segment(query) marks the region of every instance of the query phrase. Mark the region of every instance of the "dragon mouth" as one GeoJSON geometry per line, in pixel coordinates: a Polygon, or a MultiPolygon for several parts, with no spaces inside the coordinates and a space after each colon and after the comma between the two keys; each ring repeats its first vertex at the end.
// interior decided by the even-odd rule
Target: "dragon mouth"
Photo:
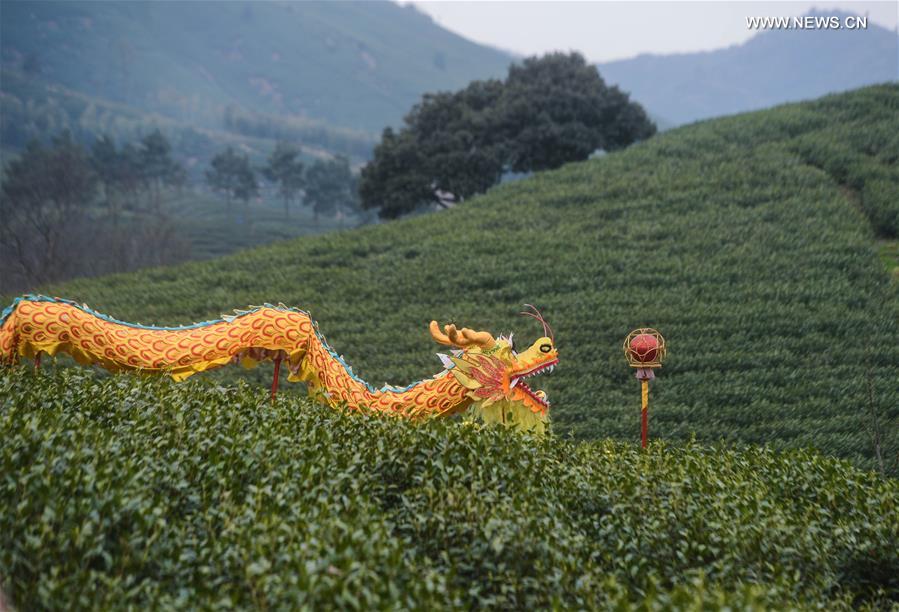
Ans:
{"type": "Polygon", "coordinates": [[[541,406],[547,408],[551,405],[546,398],[546,394],[542,390],[534,391],[522,380],[546,371],[552,372],[559,359],[555,359],[540,364],[522,372],[511,375],[509,386],[510,391],[516,388],[519,389],[541,406]]]}

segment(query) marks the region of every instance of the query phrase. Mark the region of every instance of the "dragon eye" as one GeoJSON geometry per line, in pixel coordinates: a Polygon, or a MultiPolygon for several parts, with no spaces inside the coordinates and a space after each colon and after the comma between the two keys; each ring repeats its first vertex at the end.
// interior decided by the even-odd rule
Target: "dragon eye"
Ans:
{"type": "Polygon", "coordinates": [[[544,353],[549,353],[552,349],[552,345],[548,344],[542,344],[540,347],[540,351],[544,353]]]}

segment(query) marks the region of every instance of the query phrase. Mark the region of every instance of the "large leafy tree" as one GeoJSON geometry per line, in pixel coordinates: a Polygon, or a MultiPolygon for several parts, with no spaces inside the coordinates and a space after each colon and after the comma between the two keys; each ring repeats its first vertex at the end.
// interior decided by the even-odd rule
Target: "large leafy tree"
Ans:
{"type": "Polygon", "coordinates": [[[540,58],[528,58],[520,65],[512,65],[505,83],[500,138],[508,144],[508,161],[511,171],[520,172],[553,169],[573,160],[582,160],[598,149],[613,151],[655,134],[655,127],[641,106],[630,101],[627,95],[614,86],[607,86],[594,66],[587,64],[582,55],[554,53],[540,58]]]}
{"type": "Polygon", "coordinates": [[[383,133],[381,143],[376,147],[373,161],[363,168],[359,189],[363,208],[379,208],[382,217],[395,218],[428,204],[446,207],[449,199],[460,199],[485,190],[496,183],[503,173],[506,146],[497,136],[497,110],[502,100],[503,84],[499,80],[475,81],[461,92],[426,94],[405,118],[405,127],[397,133],[388,127],[383,133]]]}
{"type": "Polygon", "coordinates": [[[286,143],[279,142],[268,158],[267,164],[262,170],[264,176],[270,181],[278,184],[279,195],[283,198],[285,217],[289,216],[289,205],[296,197],[305,185],[304,166],[302,162],[297,159],[300,151],[286,143]]]}
{"type": "Polygon", "coordinates": [[[258,195],[258,184],[255,173],[250,163],[247,155],[238,154],[232,147],[228,147],[225,151],[216,155],[211,161],[211,168],[206,171],[206,179],[211,188],[224,194],[229,207],[233,199],[238,199],[247,204],[250,198],[258,195]]]}
{"type": "Polygon", "coordinates": [[[528,59],[518,66],[511,66],[506,80],[475,81],[459,92],[426,94],[404,119],[404,127],[398,131],[386,128],[370,162],[361,173],[360,194],[363,208],[377,208],[381,217],[394,218],[428,205],[446,206],[448,201],[461,200],[497,184],[505,171],[524,172],[554,168],[566,162],[584,159],[597,149],[614,150],[654,134],[655,127],[642,108],[620,90],[606,85],[594,66],[589,65],[581,55],[556,53],[528,59]]]}

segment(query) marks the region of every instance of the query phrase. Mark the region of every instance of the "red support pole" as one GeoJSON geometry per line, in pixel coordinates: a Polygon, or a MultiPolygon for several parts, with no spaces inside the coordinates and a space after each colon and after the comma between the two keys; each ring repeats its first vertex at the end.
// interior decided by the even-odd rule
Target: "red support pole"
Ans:
{"type": "Polygon", "coordinates": [[[273,381],[271,389],[271,401],[274,403],[279,384],[279,377],[281,366],[281,362],[282,358],[279,356],[274,359],[274,370],[273,381]]]}
{"type": "Polygon", "coordinates": [[[642,398],[641,423],[641,445],[644,450],[647,446],[648,438],[648,390],[649,380],[644,379],[641,380],[642,386],[641,392],[642,398]]]}
{"type": "Polygon", "coordinates": [[[36,372],[40,370],[41,364],[41,352],[39,351],[35,354],[34,361],[34,368],[36,372]]]}
{"type": "Polygon", "coordinates": [[[636,369],[635,377],[641,381],[641,447],[645,450],[648,446],[648,409],[649,381],[654,379],[653,369],[660,366],[666,354],[665,341],[656,330],[647,328],[640,328],[629,333],[624,342],[624,352],[629,365],[636,369]]]}

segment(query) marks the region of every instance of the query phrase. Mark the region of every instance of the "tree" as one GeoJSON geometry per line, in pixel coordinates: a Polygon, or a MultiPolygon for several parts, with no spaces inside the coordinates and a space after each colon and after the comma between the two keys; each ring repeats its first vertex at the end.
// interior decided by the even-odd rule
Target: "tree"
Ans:
{"type": "Polygon", "coordinates": [[[381,217],[394,218],[425,206],[447,206],[447,200],[458,201],[496,185],[506,171],[525,172],[553,168],[570,161],[586,159],[596,149],[615,150],[656,132],[642,108],[615,87],[607,87],[594,66],[588,65],[581,55],[554,53],[510,67],[506,80],[475,81],[459,92],[428,94],[405,116],[402,130],[386,129],[370,163],[363,168],[359,190],[363,208],[377,208],[381,217]]]}
{"type": "Polygon", "coordinates": [[[644,139],[655,133],[655,127],[640,105],[630,102],[628,96],[615,87],[608,87],[594,67],[578,54],[551,53],[541,58],[527,58],[520,66],[511,65],[505,85],[502,114],[502,137],[510,144],[508,162],[512,171],[525,172],[556,168],[569,161],[585,159],[598,148],[608,151],[620,149],[637,140],[644,139]]]}
{"type": "Polygon", "coordinates": [[[156,129],[142,139],[139,151],[143,182],[147,187],[150,193],[153,210],[159,211],[161,203],[161,193],[164,186],[174,187],[183,182],[185,175],[184,169],[171,157],[171,145],[160,130],[156,129]]]}
{"type": "Polygon", "coordinates": [[[130,143],[118,150],[110,137],[97,138],[89,151],[74,141],[69,133],[63,133],[47,145],[31,141],[20,156],[7,164],[1,178],[0,213],[0,292],[10,293],[25,290],[37,285],[73,277],[121,272],[147,265],[166,265],[188,258],[189,246],[178,234],[177,226],[158,211],[152,215],[138,211],[128,222],[127,231],[119,231],[118,218],[123,195],[136,193],[137,187],[143,179],[141,150],[130,143]],[[105,210],[94,206],[99,184],[104,188],[105,210]]]}
{"type": "Polygon", "coordinates": [[[279,195],[283,198],[285,217],[289,217],[289,204],[303,188],[305,183],[304,176],[304,165],[297,158],[299,151],[285,143],[279,142],[267,160],[267,164],[262,170],[264,175],[268,180],[279,184],[279,195]]]}
{"type": "Polygon", "coordinates": [[[109,135],[104,135],[94,141],[91,150],[91,164],[103,188],[103,195],[110,217],[117,223],[118,213],[117,199],[114,193],[118,186],[121,159],[114,140],[109,135]]]}
{"type": "Polygon", "coordinates": [[[312,207],[316,221],[322,215],[346,214],[358,210],[357,184],[346,158],[339,156],[334,159],[325,161],[318,160],[309,168],[306,178],[306,193],[305,202],[312,207]]]}
{"type": "Polygon", "coordinates": [[[206,171],[206,179],[211,188],[224,194],[230,210],[231,201],[236,198],[242,200],[246,206],[251,197],[258,195],[258,185],[256,177],[247,155],[241,155],[235,152],[232,147],[228,147],[226,151],[218,154],[211,160],[211,169],[206,171]]]}
{"type": "Polygon", "coordinates": [[[145,184],[142,166],[142,153],[133,143],[126,143],[120,150],[116,166],[115,180],[116,188],[126,198],[123,207],[134,210],[139,208],[137,202],[139,193],[143,188],[145,184]]]}
{"type": "Polygon", "coordinates": [[[104,135],[93,142],[90,154],[91,163],[103,189],[103,196],[110,216],[116,224],[124,202],[126,207],[133,210],[139,208],[136,202],[141,191],[148,190],[152,200],[152,209],[158,213],[162,186],[178,186],[186,177],[184,168],[169,157],[170,147],[162,135],[158,134],[159,138],[152,134],[143,139],[139,147],[127,142],[121,149],[117,149],[115,142],[110,136],[104,135]]]}
{"type": "Polygon", "coordinates": [[[383,133],[381,143],[375,148],[373,160],[363,168],[359,189],[363,208],[379,208],[381,217],[394,218],[413,211],[423,205],[447,207],[447,199],[459,200],[487,189],[498,182],[504,170],[505,144],[495,138],[497,121],[496,108],[501,100],[503,85],[499,80],[475,81],[461,92],[451,93],[426,94],[405,118],[406,127],[397,133],[388,127],[383,133]]]}
{"type": "Polygon", "coordinates": [[[7,265],[12,261],[17,268],[14,272],[30,284],[47,282],[64,277],[72,263],[75,246],[71,241],[82,236],[77,230],[96,191],[97,177],[83,148],[73,141],[70,134],[66,132],[53,140],[50,148],[32,140],[18,159],[9,162],[4,169],[0,205],[1,228],[3,251],[0,256],[7,265]]]}
{"type": "Polygon", "coordinates": [[[436,202],[435,180],[426,164],[427,158],[423,155],[410,131],[395,132],[389,127],[384,130],[381,143],[375,148],[373,160],[362,168],[359,192],[364,208],[378,208],[380,216],[386,218],[395,218],[412,211],[425,204],[436,202]]]}

